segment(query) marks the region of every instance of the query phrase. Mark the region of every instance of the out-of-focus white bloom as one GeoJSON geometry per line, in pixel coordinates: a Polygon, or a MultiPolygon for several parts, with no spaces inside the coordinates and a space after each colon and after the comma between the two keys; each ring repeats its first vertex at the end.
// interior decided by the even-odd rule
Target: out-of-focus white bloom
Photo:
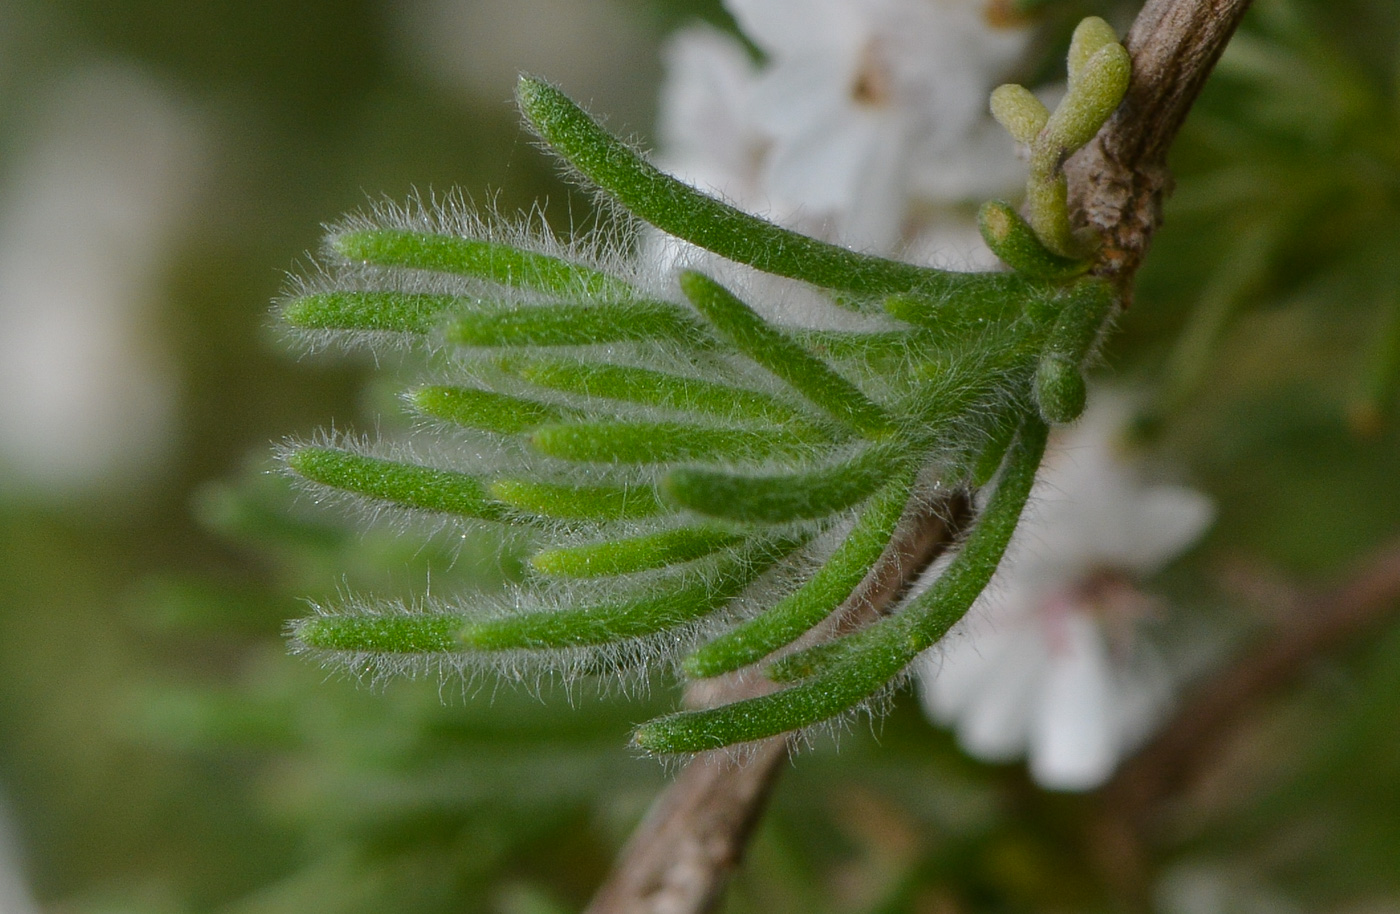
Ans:
{"type": "Polygon", "coordinates": [[[0,914],[37,914],[38,908],[31,896],[21,868],[18,844],[10,824],[8,810],[0,796],[0,914]]]}
{"type": "Polygon", "coordinates": [[[993,271],[1001,268],[1001,262],[985,244],[970,210],[933,210],[922,214],[915,224],[915,232],[901,251],[903,259],[955,271],[993,271]]]}
{"type": "MultiPolygon", "coordinates": [[[[836,240],[877,250],[891,250],[901,239],[909,198],[921,192],[915,177],[935,177],[945,168],[966,172],[951,192],[966,200],[983,188],[961,184],[979,174],[968,154],[992,151],[968,149],[968,138],[986,121],[988,91],[1024,48],[1024,32],[990,27],[982,3],[952,0],[731,0],[727,4],[742,28],[771,59],[755,88],[753,118],[770,130],[774,141],[766,165],[766,185],[775,196],[841,217],[836,240]]],[[[1000,162],[1012,162],[1010,144],[1002,143],[1000,162]]]]}
{"type": "Polygon", "coordinates": [[[3,173],[4,193],[0,205],[0,463],[11,486],[33,485],[50,490],[78,490],[115,475],[140,477],[158,469],[173,440],[174,378],[159,340],[152,334],[155,285],[179,225],[195,195],[200,129],[160,84],[128,67],[105,66],[77,73],[56,89],[27,148],[22,148],[3,173]]]}
{"type": "Polygon", "coordinates": [[[926,709],[935,720],[955,726],[959,742],[970,754],[988,761],[1006,761],[1028,754],[1032,776],[1046,788],[1088,790],[1105,781],[1122,757],[1146,737],[1169,701],[1172,682],[1162,662],[1140,636],[1139,626],[1154,605],[1136,586],[1196,541],[1212,520],[1212,503],[1202,494],[1176,485],[1145,485],[1121,453],[1118,439],[1127,413],[1127,401],[1100,391],[1080,424],[1055,435],[1026,511],[995,581],[962,622],[920,662],[921,692],[926,709]]]}
{"type": "MultiPolygon", "coordinates": [[[[1300,914],[1305,908],[1250,872],[1241,870],[1238,865],[1228,867],[1197,862],[1189,862],[1171,867],[1159,880],[1154,892],[1154,909],[1165,914],[1300,914]]],[[[1394,906],[1363,909],[1379,914],[1384,911],[1395,912],[1394,906]]],[[[1362,908],[1347,908],[1360,914],[1362,908]]]]}
{"type": "Polygon", "coordinates": [[[769,141],[762,129],[748,118],[748,101],[759,72],[746,49],[731,37],[704,25],[685,29],[670,37],[662,53],[667,75],[662,87],[657,128],[662,147],[659,164],[673,174],[696,187],[721,196],[742,207],[752,209],[765,206],[760,176],[769,141]]]}
{"type": "Polygon", "coordinates": [[[904,250],[919,236],[931,206],[977,200],[1011,188],[1025,176],[1010,143],[987,114],[988,94],[1025,46],[1025,30],[992,27],[979,0],[728,0],[727,5],[743,30],[768,57],[764,67],[754,66],[738,43],[710,31],[685,32],[672,41],[661,121],[664,162],[685,179],[789,226],[860,249],[885,253],[904,250]]]}
{"type": "MultiPolygon", "coordinates": [[[[663,149],[657,164],[683,180],[737,206],[814,235],[821,235],[827,224],[800,206],[782,205],[769,195],[763,183],[764,162],[771,147],[771,136],[750,117],[750,99],[760,71],[745,48],[730,37],[708,27],[692,27],[671,37],[664,52],[668,76],[662,90],[658,127],[663,149]]],[[[746,298],[772,320],[831,328],[860,327],[861,319],[831,306],[820,293],[791,282],[734,265],[666,234],[654,231],[648,233],[646,257],[664,274],[679,268],[699,269],[721,276],[744,291],[746,298]]]]}

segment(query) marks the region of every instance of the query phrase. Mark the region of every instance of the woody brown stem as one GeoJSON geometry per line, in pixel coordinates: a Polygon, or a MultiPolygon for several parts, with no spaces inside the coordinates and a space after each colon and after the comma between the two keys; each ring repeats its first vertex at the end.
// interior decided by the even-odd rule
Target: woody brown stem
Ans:
{"type": "Polygon", "coordinates": [[[1066,161],[1071,210],[1078,225],[1091,227],[1102,241],[1098,272],[1117,281],[1125,295],[1162,219],[1162,205],[1173,184],[1166,162],[1168,152],[1191,107],[1249,5],[1250,0],[1149,0],[1140,12],[1124,42],[1134,65],[1125,99],[1093,141],[1066,161]]]}
{"type": "MultiPolygon", "coordinates": [[[[713,909],[740,858],[788,752],[788,736],[775,736],[738,751],[720,750],[697,755],[659,798],[623,850],[613,870],[587,910],[589,914],[696,914],[713,909]]],[[[854,593],[812,637],[827,638],[870,623],[899,601],[908,587],[959,534],[971,512],[967,497],[957,494],[936,504],[917,508],[906,517],[893,542],[854,593]]],[[[742,671],[725,677],[696,683],[687,693],[687,704],[704,707],[727,703],[771,691],[775,687],[758,672],[742,671]]]]}

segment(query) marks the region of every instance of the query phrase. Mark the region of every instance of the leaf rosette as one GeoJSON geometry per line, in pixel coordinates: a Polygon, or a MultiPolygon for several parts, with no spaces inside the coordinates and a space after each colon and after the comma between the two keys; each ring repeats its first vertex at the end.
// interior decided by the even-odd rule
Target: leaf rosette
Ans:
{"type": "MultiPolygon", "coordinates": [[[[707,750],[810,727],[876,702],[965,612],[992,577],[1028,495],[1045,443],[1047,422],[1070,422],[1083,407],[1083,372],[1118,304],[1112,289],[1092,276],[1066,226],[1051,232],[1002,203],[983,209],[983,234],[1012,271],[958,274],[864,254],[797,234],[711,198],[657,170],[557,90],[540,80],[521,78],[517,101],[531,128],[618,216],[606,237],[563,244],[542,229],[507,229],[463,212],[384,211],[330,232],[321,272],[282,302],[281,319],[314,342],[420,349],[429,374],[403,392],[406,408],[420,418],[413,449],[339,441],[289,445],[282,454],[287,469],[314,491],[460,522],[529,530],[534,548],[524,581],[485,606],[434,597],[412,607],[369,600],[319,610],[291,627],[298,648],[361,670],[490,668],[503,675],[618,673],[660,663],[699,679],[747,670],[774,682],[767,694],[719,707],[680,712],[645,724],[634,735],[639,747],[661,754],[707,750]],[[870,624],[841,633],[832,622],[923,507],[982,485],[991,492],[935,581],[870,624]],[[706,252],[705,268],[664,273],[627,247],[645,224],[706,252]],[[783,278],[822,302],[801,325],[775,321],[753,290],[761,273],[783,278]]],[[[1003,119],[1047,148],[1066,134],[1083,143],[1117,102],[1076,97],[1073,84],[1065,105],[1051,116],[1001,91],[1003,119]]],[[[1117,56],[1096,31],[1080,70],[1117,56]]],[[[1077,80],[1102,96],[1103,78],[1077,80]]]]}

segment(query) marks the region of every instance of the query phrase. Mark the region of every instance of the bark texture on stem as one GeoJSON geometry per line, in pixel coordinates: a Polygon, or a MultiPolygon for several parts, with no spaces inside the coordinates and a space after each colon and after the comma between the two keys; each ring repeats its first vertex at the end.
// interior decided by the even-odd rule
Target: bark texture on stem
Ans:
{"type": "Polygon", "coordinates": [[[761,743],[740,757],[714,751],[691,761],[658,799],[621,854],[608,881],[599,889],[587,911],[593,914],[694,914],[713,909],[741,858],[750,833],[760,817],[777,774],[789,755],[785,737],[775,737],[761,743]]]}
{"type": "MultiPolygon", "coordinates": [[[[739,749],[710,751],[693,759],[656,802],[621,853],[612,873],[591,902],[587,914],[700,914],[713,908],[720,899],[789,752],[788,736],[777,736],[739,749]]],[[[933,505],[917,508],[904,519],[894,541],[852,596],[829,620],[798,644],[842,633],[872,622],[896,602],[924,569],[956,539],[971,512],[967,497],[958,493],[933,505]]],[[[687,691],[687,704],[697,707],[712,706],[762,694],[776,687],[760,674],[749,670],[696,683],[687,691]]]]}
{"type": "Polygon", "coordinates": [[[1250,0],[1148,0],[1124,41],[1133,62],[1132,77],[1124,101],[1095,139],[1064,164],[1069,184],[1071,210],[1078,225],[1090,227],[1103,241],[1097,273],[1116,279],[1125,295],[1162,218],[1162,204],[1173,183],[1166,164],[1167,152],[1206,80],[1249,5],[1250,0]]]}

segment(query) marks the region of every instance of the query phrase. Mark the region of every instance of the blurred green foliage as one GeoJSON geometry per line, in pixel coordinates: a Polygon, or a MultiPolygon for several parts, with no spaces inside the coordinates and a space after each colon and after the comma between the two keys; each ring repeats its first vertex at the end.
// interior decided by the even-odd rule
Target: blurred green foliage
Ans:
{"type": "MultiPolygon", "coordinates": [[[[325,424],[354,427],[363,417],[368,365],[289,358],[270,332],[266,307],[298,253],[317,245],[322,223],[375,197],[462,186],[510,212],[548,196],[555,226],[586,222],[588,200],[574,197],[518,129],[510,106],[425,83],[390,39],[388,2],[210,3],[64,1],[11,3],[0,71],[0,154],[15,150],[51,82],[88,59],[127,59],[158,76],[209,117],[218,159],[165,278],[159,328],[178,354],[181,396],[177,458],[156,485],[53,504],[37,497],[0,504],[0,782],[17,820],[35,893],[50,909],[78,912],[549,912],[578,909],[665,775],[622,748],[630,725],[673,703],[668,682],[641,698],[545,694],[403,682],[367,689],[284,655],[282,621],[305,613],[301,600],[367,588],[385,594],[488,586],[514,571],[488,540],[439,534],[428,549],[384,531],[348,531],[265,474],[268,443],[325,424]]],[[[1268,618],[1219,587],[1221,567],[1242,562],[1307,583],[1325,582],[1400,530],[1400,425],[1395,412],[1400,216],[1400,7],[1388,0],[1259,0],[1172,155],[1179,183],[1130,310],[1108,351],[1109,373],[1156,396],[1144,433],[1219,503],[1221,516],[1206,545],[1159,584],[1186,612],[1230,631],[1262,632],[1268,618]]],[[[1018,767],[974,764],[906,700],[879,727],[805,755],[785,777],[728,904],[732,912],[1095,911],[1108,904],[1081,840],[1091,800],[1037,793],[1018,767]]],[[[1210,781],[1175,807],[1156,850],[1163,912],[1246,910],[1260,898],[1286,898],[1303,911],[1399,906],[1400,628],[1393,624],[1354,649],[1311,665],[1303,682],[1250,719],[1210,781]],[[1238,907],[1194,908],[1168,888],[1196,872],[1218,873],[1238,907]]],[[[653,38],[696,14],[724,23],[717,5],[652,2],[633,11],[653,38]]],[[[1132,7],[1064,3],[1118,17],[1132,7]]]]}

